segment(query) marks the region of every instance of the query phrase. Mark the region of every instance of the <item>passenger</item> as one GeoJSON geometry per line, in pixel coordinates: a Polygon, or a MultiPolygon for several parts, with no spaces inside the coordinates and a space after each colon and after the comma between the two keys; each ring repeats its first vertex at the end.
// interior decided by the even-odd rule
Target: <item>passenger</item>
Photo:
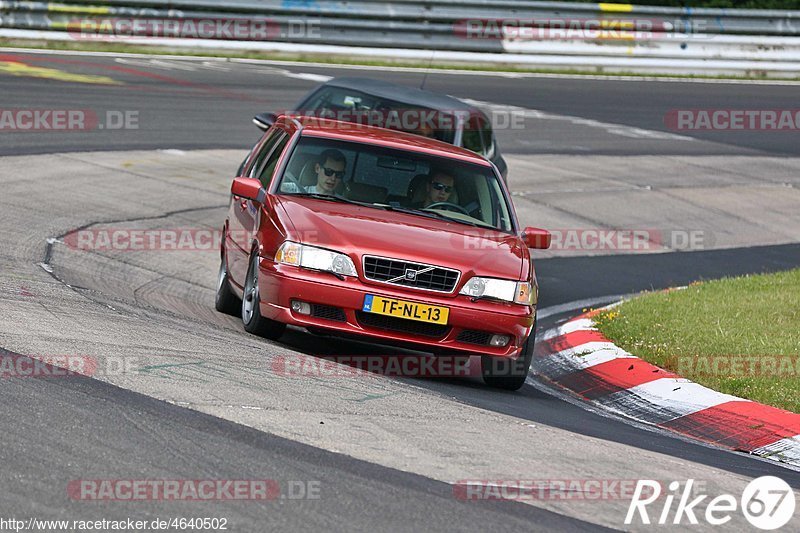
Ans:
{"type": "Polygon", "coordinates": [[[321,194],[334,195],[345,174],[346,162],[346,158],[340,151],[333,149],[329,149],[322,152],[318,161],[315,165],[315,171],[317,175],[317,184],[306,188],[308,193],[316,193],[321,194]]]}

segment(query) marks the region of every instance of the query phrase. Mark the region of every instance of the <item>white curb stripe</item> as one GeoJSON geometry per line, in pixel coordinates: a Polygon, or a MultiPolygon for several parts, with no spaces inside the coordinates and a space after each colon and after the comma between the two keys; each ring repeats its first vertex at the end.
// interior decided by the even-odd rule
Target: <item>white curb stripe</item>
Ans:
{"type": "Polygon", "coordinates": [[[592,322],[591,319],[580,319],[578,320],[568,322],[559,327],[547,330],[541,337],[541,340],[548,340],[563,335],[583,330],[588,331],[597,331],[592,322]]]}
{"type": "MultiPolygon", "coordinates": [[[[749,401],[738,397],[717,392],[684,378],[661,378],[650,382],[630,388],[618,393],[614,393],[608,397],[608,402],[614,402],[614,397],[623,395],[627,396],[633,394],[648,403],[662,408],[671,414],[661,422],[672,420],[732,401],[749,401]]],[[[623,403],[627,401],[620,397],[623,403]]]]}
{"type": "Polygon", "coordinates": [[[594,322],[589,318],[585,318],[571,321],[559,327],[557,331],[559,335],[564,335],[578,331],[584,330],[587,331],[597,331],[597,329],[594,325],[594,322]]]}
{"type": "Polygon", "coordinates": [[[633,357],[633,356],[612,342],[606,341],[604,342],[596,341],[586,342],[577,346],[571,346],[552,354],[553,357],[572,357],[584,359],[591,357],[598,352],[612,352],[620,355],[617,357],[633,357]]]}
{"type": "Polygon", "coordinates": [[[637,358],[621,349],[611,343],[592,342],[576,347],[563,350],[553,355],[561,359],[567,359],[570,367],[574,370],[584,370],[615,359],[624,358],[637,358]]]}
{"type": "Polygon", "coordinates": [[[574,346],[572,346],[553,353],[552,356],[560,358],[570,357],[579,358],[583,358],[590,357],[594,352],[603,351],[615,351],[623,353],[627,353],[620,349],[612,343],[607,341],[603,342],[597,341],[593,341],[574,346]]]}
{"type": "Polygon", "coordinates": [[[555,337],[560,335],[560,329],[558,328],[552,328],[547,330],[539,337],[537,337],[537,341],[542,341],[554,338],[555,337]]]}
{"type": "Polygon", "coordinates": [[[783,439],[773,443],[756,449],[751,452],[756,455],[763,456],[794,464],[800,463],[800,435],[783,439]]]}
{"type": "Polygon", "coordinates": [[[636,359],[636,357],[615,346],[611,349],[603,349],[595,351],[588,355],[582,356],[578,359],[577,369],[584,370],[612,360],[625,358],[632,359],[630,358],[636,359]]]}

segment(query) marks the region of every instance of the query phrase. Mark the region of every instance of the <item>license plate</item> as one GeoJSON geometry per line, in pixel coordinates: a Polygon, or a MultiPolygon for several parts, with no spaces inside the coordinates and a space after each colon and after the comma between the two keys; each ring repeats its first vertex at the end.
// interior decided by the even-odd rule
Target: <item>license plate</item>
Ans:
{"type": "Polygon", "coordinates": [[[436,306],[394,299],[385,298],[373,295],[366,295],[362,311],[377,314],[397,317],[429,323],[442,324],[447,324],[449,313],[449,309],[445,307],[436,306]]]}

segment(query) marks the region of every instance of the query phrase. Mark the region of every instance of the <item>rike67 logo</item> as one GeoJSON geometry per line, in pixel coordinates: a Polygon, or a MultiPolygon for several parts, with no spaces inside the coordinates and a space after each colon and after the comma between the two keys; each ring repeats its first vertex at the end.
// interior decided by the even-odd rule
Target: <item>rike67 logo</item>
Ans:
{"type": "Polygon", "coordinates": [[[636,521],[643,524],[674,525],[685,524],[698,525],[698,515],[711,525],[717,526],[726,524],[732,520],[733,513],[741,512],[751,525],[762,530],[775,530],[784,526],[793,518],[796,504],[796,497],[790,486],[780,478],[773,476],[762,476],[751,481],[745,488],[740,499],[730,494],[721,494],[706,502],[707,494],[694,495],[693,491],[694,479],[688,479],[682,488],[679,481],[669,482],[667,494],[662,494],[662,485],[656,480],[639,480],[625,518],[625,524],[630,525],[636,521]],[[704,512],[700,512],[700,504],[705,504],[704,512]],[[651,519],[650,511],[656,512],[651,519]]]}

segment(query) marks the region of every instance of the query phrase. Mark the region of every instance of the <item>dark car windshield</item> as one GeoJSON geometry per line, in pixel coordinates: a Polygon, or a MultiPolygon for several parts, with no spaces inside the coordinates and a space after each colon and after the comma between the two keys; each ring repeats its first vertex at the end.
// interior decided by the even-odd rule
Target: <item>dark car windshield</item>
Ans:
{"type": "Polygon", "coordinates": [[[490,228],[508,232],[513,230],[509,204],[494,173],[492,168],[449,158],[367,144],[302,136],[294,148],[277,186],[279,194],[312,196],[333,201],[345,201],[382,209],[392,209],[423,217],[447,219],[467,225],[490,228]]]}
{"type": "Polygon", "coordinates": [[[333,86],[324,86],[299,106],[298,113],[306,115],[345,121],[398,130],[422,135],[452,144],[455,138],[458,117],[456,112],[442,111],[394,101],[365,93],[352,89],[333,86]]]}

